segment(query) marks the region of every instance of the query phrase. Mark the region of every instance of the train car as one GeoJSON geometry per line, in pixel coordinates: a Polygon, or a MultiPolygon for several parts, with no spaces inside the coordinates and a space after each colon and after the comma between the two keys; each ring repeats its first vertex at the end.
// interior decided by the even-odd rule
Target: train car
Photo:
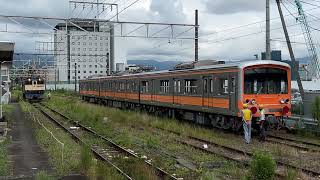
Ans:
{"type": "Polygon", "coordinates": [[[144,110],[151,113],[170,117],[186,119],[197,123],[206,125],[210,124],[216,127],[238,131],[242,128],[241,113],[244,103],[248,104],[253,116],[253,121],[260,117],[258,106],[263,105],[266,111],[267,121],[271,123],[281,119],[282,117],[291,115],[291,70],[288,64],[276,61],[265,60],[263,61],[249,61],[226,64],[221,64],[182,70],[152,72],[119,76],[104,77],[82,80],[80,82],[80,94],[84,100],[121,108],[144,110]]]}
{"type": "Polygon", "coordinates": [[[39,77],[29,77],[23,81],[23,87],[22,85],[23,91],[23,97],[25,100],[32,101],[41,101],[44,97],[45,86],[44,83],[45,83],[43,79],[39,77]]]}

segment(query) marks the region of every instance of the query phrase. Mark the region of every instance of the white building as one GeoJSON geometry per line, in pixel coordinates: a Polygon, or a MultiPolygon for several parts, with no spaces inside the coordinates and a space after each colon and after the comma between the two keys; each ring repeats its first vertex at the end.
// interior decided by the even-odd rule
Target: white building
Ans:
{"type": "Polygon", "coordinates": [[[115,54],[115,41],[113,24],[107,23],[95,23],[81,22],[76,25],[70,24],[66,27],[65,23],[58,24],[55,28],[57,29],[54,39],[55,49],[55,61],[57,81],[63,81],[68,82],[73,81],[76,79],[84,79],[90,76],[101,75],[110,75],[114,70],[115,59],[117,59],[117,55],[122,56],[126,53],[126,48],[118,48],[118,46],[124,45],[124,43],[117,44],[117,52],[115,54]],[[70,44],[70,50],[68,47],[70,44]]]}
{"type": "Polygon", "coordinates": [[[0,90],[2,90],[2,103],[3,103],[7,104],[9,101],[11,96],[10,89],[10,83],[11,83],[9,75],[10,68],[12,64],[13,59],[13,55],[15,43],[12,42],[0,41],[0,52],[1,70],[1,81],[3,82],[0,82],[1,87],[0,90]]]}

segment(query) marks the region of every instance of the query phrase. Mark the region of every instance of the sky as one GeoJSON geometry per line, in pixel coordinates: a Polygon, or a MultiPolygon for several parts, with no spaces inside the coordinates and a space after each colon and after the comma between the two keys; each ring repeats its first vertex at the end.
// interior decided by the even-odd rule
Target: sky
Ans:
{"type": "MultiPolygon", "coordinates": [[[[265,50],[265,0],[146,0],[99,0],[99,2],[118,3],[120,13],[119,16],[120,21],[158,22],[167,23],[177,23],[194,24],[194,13],[195,9],[199,9],[200,39],[199,57],[203,60],[232,60],[253,59],[255,54],[259,54],[265,50]]],[[[156,35],[168,36],[168,38],[160,39],[130,38],[121,38],[126,42],[127,54],[127,60],[171,60],[192,61],[194,58],[194,44],[193,40],[178,40],[169,38],[171,30],[170,28],[156,35]]],[[[89,6],[74,7],[74,5],[69,6],[69,0],[0,0],[0,15],[14,15],[69,18],[67,17],[94,18],[96,10],[89,6]]],[[[11,20],[0,18],[0,41],[12,41],[16,42],[16,52],[40,52],[37,48],[37,42],[42,41],[52,41],[52,28],[48,25],[52,26],[60,21],[54,21],[26,20],[18,18],[11,20]],[[10,31],[25,31],[29,32],[28,34],[22,33],[5,33],[6,28],[10,31]],[[45,33],[40,35],[38,32],[45,33]]],[[[308,56],[307,46],[306,46],[300,23],[294,16],[297,16],[297,9],[294,5],[294,0],[283,0],[285,7],[282,6],[296,57],[303,57],[308,56]],[[291,14],[284,8],[286,7],[292,14],[291,14]]],[[[271,50],[282,50],[284,60],[289,58],[289,56],[277,8],[275,1],[271,0],[271,50]]],[[[309,25],[313,28],[312,33],[314,42],[319,49],[320,37],[320,0],[303,0],[303,7],[307,13],[309,25]]],[[[187,32],[188,28],[176,27],[173,32],[181,38],[193,37],[194,33],[193,29],[187,32]],[[186,30],[186,33],[178,35],[186,30]]],[[[101,19],[110,19],[115,15],[115,11],[105,8],[106,10],[98,16],[101,19]]],[[[126,25],[126,32],[130,32],[139,26],[126,25]]],[[[136,35],[146,33],[140,29],[131,35],[136,35]]],[[[161,29],[161,27],[154,27],[151,33],[161,29]]]]}

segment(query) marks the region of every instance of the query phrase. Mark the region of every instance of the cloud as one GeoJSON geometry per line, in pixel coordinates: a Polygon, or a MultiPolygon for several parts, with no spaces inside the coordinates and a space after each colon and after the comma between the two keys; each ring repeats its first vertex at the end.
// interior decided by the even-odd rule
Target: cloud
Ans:
{"type": "Polygon", "coordinates": [[[263,0],[204,0],[207,10],[209,13],[218,14],[228,14],[241,13],[245,13],[249,11],[253,12],[257,12],[262,11],[265,9],[265,1],[263,0]]]}
{"type": "MultiPolygon", "coordinates": [[[[169,23],[179,23],[194,24],[194,9],[199,9],[200,35],[213,33],[213,35],[202,37],[200,47],[200,59],[234,59],[249,58],[265,49],[264,41],[265,36],[264,32],[258,35],[234,39],[217,43],[208,43],[205,41],[216,41],[220,39],[226,39],[264,30],[264,23],[244,28],[236,29],[232,31],[224,31],[227,29],[258,21],[265,20],[265,15],[264,11],[265,5],[265,0],[197,0],[142,0],[137,3],[120,14],[120,21],[158,22],[169,23]]],[[[128,59],[181,60],[192,60],[194,55],[193,40],[178,41],[172,40],[168,43],[169,35],[167,39],[154,39],[126,38],[128,49],[128,59]]],[[[67,0],[0,0],[0,14],[7,15],[41,16],[50,17],[68,17],[69,5],[67,0]]],[[[35,52],[35,41],[50,41],[50,35],[46,36],[42,35],[1,33],[1,40],[16,41],[16,47],[18,52],[35,52]]],[[[52,32],[52,28],[35,20],[32,21],[17,19],[20,22],[36,31],[41,31],[52,32]]],[[[293,44],[297,57],[305,56],[307,52],[304,44],[293,44]]],[[[286,44],[281,42],[272,42],[272,49],[281,49],[285,57],[284,58],[288,57],[286,44]]],[[[301,33],[301,29],[299,25],[298,28],[288,27],[289,33],[292,35],[301,33]]],[[[283,38],[282,28],[277,32],[272,31],[272,38],[283,38]]],[[[271,0],[272,17],[279,17],[276,10],[275,3],[271,0]]],[[[7,20],[0,19],[0,30],[4,27],[1,23],[7,23],[11,26],[18,26],[7,20]]],[[[171,33],[171,29],[167,29],[156,36],[166,36],[171,33]]],[[[176,35],[188,29],[189,28],[175,28],[174,31],[176,35]]],[[[303,36],[292,38],[292,41],[300,42],[304,42],[303,36]]],[[[130,4],[130,1],[124,0],[118,0],[118,2],[127,2],[121,6],[120,10],[130,4]]],[[[280,21],[276,22],[272,21],[272,28],[281,27],[280,21]]],[[[150,29],[149,35],[156,32],[164,26],[150,29]]],[[[130,35],[140,35],[146,31],[144,27],[137,32],[130,35]]],[[[139,26],[127,26],[126,34],[139,26]]],[[[193,29],[186,34],[179,37],[192,37],[193,29]]],[[[292,21],[286,24],[296,23],[295,19],[290,16],[285,18],[292,21]]],[[[319,27],[319,21],[315,21],[312,27],[319,27]]],[[[54,26],[58,21],[45,21],[54,26]]],[[[74,13],[75,17],[83,9],[79,7],[77,12],[74,13]]],[[[87,12],[82,12],[82,16],[86,16],[87,12]]],[[[316,12],[308,12],[318,16],[316,12]]],[[[318,32],[315,36],[320,37],[318,32]]],[[[22,29],[15,28],[17,31],[22,29]]],[[[93,12],[90,16],[91,19],[93,12]]]]}
{"type": "Polygon", "coordinates": [[[27,0],[22,0],[24,1],[18,0],[0,0],[1,8],[0,6],[1,14],[10,15],[14,15],[35,16],[41,16],[66,17],[68,14],[68,1],[62,0],[27,0]]]}

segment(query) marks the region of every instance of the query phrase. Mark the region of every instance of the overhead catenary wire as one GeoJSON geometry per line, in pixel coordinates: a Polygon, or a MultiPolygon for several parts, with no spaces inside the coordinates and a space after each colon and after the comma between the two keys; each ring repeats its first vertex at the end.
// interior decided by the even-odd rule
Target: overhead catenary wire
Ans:
{"type": "MultiPolygon", "coordinates": [[[[281,2],[282,4],[292,17],[294,17],[297,21],[301,22],[301,20],[300,20],[296,17],[294,15],[283,2],[282,0],[281,2]]],[[[308,27],[314,30],[319,31],[320,31],[320,28],[316,28],[309,25],[308,26],[308,27]]]]}
{"type": "MultiPolygon", "coordinates": [[[[215,35],[221,32],[231,31],[234,30],[248,27],[253,25],[265,23],[267,21],[265,20],[261,20],[263,21],[258,21],[250,23],[247,24],[234,27],[233,27],[222,29],[218,31],[214,31],[214,32],[201,35],[199,35],[199,38],[208,36],[215,35]]],[[[306,11],[310,11],[317,10],[320,8],[318,7],[314,7],[316,8],[311,8],[306,10],[306,11]]],[[[271,18],[270,21],[279,20],[281,19],[278,17],[274,17],[276,18],[271,18]]],[[[288,15],[284,15],[284,17],[291,16],[291,14],[286,14],[288,15]]],[[[299,13],[295,13],[293,14],[297,14],[299,13]]]]}

